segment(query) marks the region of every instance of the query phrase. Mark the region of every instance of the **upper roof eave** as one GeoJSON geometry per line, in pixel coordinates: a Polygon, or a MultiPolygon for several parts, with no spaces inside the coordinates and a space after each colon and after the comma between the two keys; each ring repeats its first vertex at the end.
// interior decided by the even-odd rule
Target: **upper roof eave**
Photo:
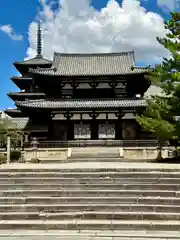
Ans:
{"type": "Polygon", "coordinates": [[[13,63],[16,67],[16,65],[47,65],[45,64],[51,65],[52,63],[53,62],[49,60],[42,57],[39,57],[38,56],[34,57],[34,58],[19,62],[20,61],[16,61],[13,63]]]}

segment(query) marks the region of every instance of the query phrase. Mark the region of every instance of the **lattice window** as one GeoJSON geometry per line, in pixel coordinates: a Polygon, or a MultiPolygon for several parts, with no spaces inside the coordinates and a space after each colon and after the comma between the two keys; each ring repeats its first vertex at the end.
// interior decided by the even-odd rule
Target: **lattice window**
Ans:
{"type": "Polygon", "coordinates": [[[79,124],[75,124],[74,127],[74,138],[77,139],[90,139],[91,137],[91,135],[90,124],[85,124],[81,123],[79,124]]]}

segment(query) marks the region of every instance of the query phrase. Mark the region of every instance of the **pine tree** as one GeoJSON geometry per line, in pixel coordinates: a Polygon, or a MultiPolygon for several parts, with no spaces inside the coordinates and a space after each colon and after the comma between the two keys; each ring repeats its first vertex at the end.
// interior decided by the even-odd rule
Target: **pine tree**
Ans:
{"type": "Polygon", "coordinates": [[[161,38],[157,38],[157,41],[165,47],[169,52],[169,58],[163,58],[162,63],[156,66],[154,70],[147,78],[150,79],[153,84],[161,88],[164,96],[155,96],[146,102],[148,105],[146,110],[140,117],[136,117],[138,122],[145,131],[149,131],[156,136],[159,141],[160,146],[164,141],[180,137],[180,126],[179,122],[176,122],[174,117],[180,114],[180,13],[176,12],[171,14],[171,19],[165,22],[166,36],[161,38]]]}

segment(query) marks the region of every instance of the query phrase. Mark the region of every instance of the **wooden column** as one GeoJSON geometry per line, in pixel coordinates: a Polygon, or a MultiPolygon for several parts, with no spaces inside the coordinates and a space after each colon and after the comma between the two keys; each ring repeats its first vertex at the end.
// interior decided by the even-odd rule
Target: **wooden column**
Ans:
{"type": "Polygon", "coordinates": [[[53,130],[54,128],[52,118],[56,115],[52,113],[48,116],[48,140],[54,140],[53,135],[53,130]]]}
{"type": "Polygon", "coordinates": [[[98,138],[98,126],[97,117],[100,115],[94,111],[88,115],[92,118],[91,125],[91,139],[93,140],[97,140],[98,138]]]}
{"type": "Polygon", "coordinates": [[[71,120],[72,116],[73,118],[73,113],[67,112],[66,113],[65,111],[64,116],[67,120],[67,140],[73,140],[74,138],[74,125],[72,121],[71,120]]]}
{"type": "Polygon", "coordinates": [[[120,111],[122,110],[119,110],[119,111],[115,113],[115,116],[118,118],[116,124],[116,134],[115,139],[120,140],[122,139],[122,118],[124,114],[120,111]]]}

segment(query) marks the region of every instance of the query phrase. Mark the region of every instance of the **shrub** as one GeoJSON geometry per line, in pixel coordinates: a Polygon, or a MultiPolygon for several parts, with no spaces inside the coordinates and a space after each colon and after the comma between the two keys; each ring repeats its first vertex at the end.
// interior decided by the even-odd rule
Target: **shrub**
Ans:
{"type": "Polygon", "coordinates": [[[0,154],[0,164],[2,164],[6,163],[7,158],[6,155],[7,154],[1,153],[0,154]]]}
{"type": "Polygon", "coordinates": [[[40,163],[40,160],[37,158],[32,158],[30,162],[33,163],[40,163]]]}

